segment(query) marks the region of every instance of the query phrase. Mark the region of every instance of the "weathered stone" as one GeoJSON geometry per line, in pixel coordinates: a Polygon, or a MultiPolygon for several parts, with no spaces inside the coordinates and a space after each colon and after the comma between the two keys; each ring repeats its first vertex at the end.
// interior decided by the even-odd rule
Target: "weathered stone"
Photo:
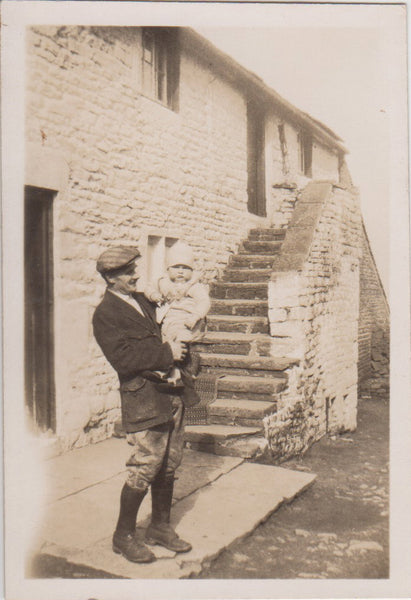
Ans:
{"type": "Polygon", "coordinates": [[[282,371],[297,363],[297,360],[288,358],[280,357],[276,358],[272,357],[229,355],[224,356],[224,355],[217,356],[209,353],[201,353],[201,364],[206,366],[236,368],[243,368],[255,370],[282,371]]]}
{"type": "Polygon", "coordinates": [[[196,343],[195,347],[197,351],[202,352],[217,354],[247,355],[249,354],[251,347],[250,343],[241,343],[237,341],[232,341],[231,343],[222,341],[211,341],[207,342],[200,342],[196,343]]]}
{"type": "Polygon", "coordinates": [[[247,317],[234,315],[209,315],[207,318],[207,331],[222,331],[231,332],[254,333],[268,333],[268,321],[267,317],[257,317],[251,316],[247,317]]]}
{"type": "Polygon", "coordinates": [[[245,254],[237,254],[230,257],[229,265],[234,268],[256,269],[265,268],[271,268],[273,261],[274,257],[270,256],[259,255],[245,254]]]}
{"type": "Polygon", "coordinates": [[[286,230],[284,229],[262,228],[258,228],[249,230],[249,239],[262,240],[283,240],[285,236],[286,230]]]}
{"type": "Polygon", "coordinates": [[[229,282],[242,282],[251,281],[255,282],[260,281],[265,281],[269,279],[271,275],[271,268],[259,269],[225,269],[222,280],[229,282]]]}
{"type": "Polygon", "coordinates": [[[283,308],[270,308],[268,312],[270,322],[273,323],[282,322],[286,321],[288,316],[288,312],[287,309],[283,308]]]}
{"type": "Polygon", "coordinates": [[[212,314],[236,315],[241,316],[267,316],[267,300],[252,300],[243,299],[239,300],[227,299],[212,299],[211,310],[212,314]]]}
{"type": "Polygon", "coordinates": [[[284,388],[284,381],[273,378],[261,377],[233,376],[224,376],[217,381],[217,388],[218,392],[224,390],[245,392],[250,391],[256,394],[272,394],[277,393],[284,388]]]}
{"type": "Polygon", "coordinates": [[[301,253],[299,254],[291,251],[290,253],[285,254],[281,254],[274,258],[272,266],[274,272],[278,271],[279,272],[297,271],[302,270],[305,261],[307,257],[307,253],[301,253]]]}
{"type": "Polygon", "coordinates": [[[250,254],[266,254],[271,255],[277,253],[281,247],[282,241],[269,241],[251,240],[247,240],[242,243],[243,248],[240,252],[244,252],[250,254]]]}
{"type": "Polygon", "coordinates": [[[217,298],[236,299],[267,299],[268,292],[266,283],[254,283],[248,282],[246,283],[219,283],[213,284],[211,292],[213,296],[217,298]]]}

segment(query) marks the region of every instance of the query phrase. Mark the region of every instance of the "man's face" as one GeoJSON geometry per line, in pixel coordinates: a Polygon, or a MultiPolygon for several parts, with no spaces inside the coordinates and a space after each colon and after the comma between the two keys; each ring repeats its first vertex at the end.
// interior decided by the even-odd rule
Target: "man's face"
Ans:
{"type": "Polygon", "coordinates": [[[190,280],[192,275],[192,269],[185,265],[174,265],[168,268],[168,273],[171,281],[179,283],[186,282],[190,280]]]}
{"type": "Polygon", "coordinates": [[[108,281],[112,290],[123,294],[128,295],[136,291],[136,284],[140,276],[140,269],[139,258],[134,261],[123,270],[115,274],[107,276],[108,281]]]}

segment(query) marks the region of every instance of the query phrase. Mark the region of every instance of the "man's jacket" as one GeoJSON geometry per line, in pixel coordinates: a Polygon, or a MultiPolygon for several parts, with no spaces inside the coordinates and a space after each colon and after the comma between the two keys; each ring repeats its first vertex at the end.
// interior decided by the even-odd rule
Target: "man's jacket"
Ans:
{"type": "MultiPolygon", "coordinates": [[[[93,318],[94,335],[106,358],[117,372],[119,376],[123,425],[126,432],[136,432],[172,420],[172,396],[158,389],[156,384],[142,376],[143,371],[167,371],[173,364],[172,352],[168,343],[162,343],[160,330],[155,320],[155,306],[140,293],[133,294],[146,316],[142,316],[138,311],[114,294],[107,290],[101,302],[96,308],[93,318]]],[[[198,403],[199,398],[191,386],[186,386],[181,394],[186,407],[198,403]]]]}

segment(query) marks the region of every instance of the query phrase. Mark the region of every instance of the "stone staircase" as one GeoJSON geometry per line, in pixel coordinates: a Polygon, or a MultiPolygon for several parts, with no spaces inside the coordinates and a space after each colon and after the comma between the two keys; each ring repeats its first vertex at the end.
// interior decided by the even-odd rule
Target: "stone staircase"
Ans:
{"type": "Polygon", "coordinates": [[[268,309],[268,283],[272,271],[271,267],[275,256],[279,252],[286,229],[260,228],[251,230],[247,239],[241,245],[237,254],[232,256],[222,276],[211,288],[212,306],[207,319],[207,329],[203,340],[194,347],[200,353],[202,368],[201,377],[215,378],[215,399],[207,405],[207,424],[186,426],[186,443],[191,448],[223,455],[250,457],[262,454],[266,448],[263,419],[268,415],[276,412],[278,395],[287,387],[288,376],[286,370],[296,363],[291,349],[284,338],[272,338],[269,334],[268,309]]]}

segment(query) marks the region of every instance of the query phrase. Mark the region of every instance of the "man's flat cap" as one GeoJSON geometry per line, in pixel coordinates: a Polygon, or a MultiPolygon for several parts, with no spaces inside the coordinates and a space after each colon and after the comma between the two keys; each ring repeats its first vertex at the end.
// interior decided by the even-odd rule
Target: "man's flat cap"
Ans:
{"type": "Polygon", "coordinates": [[[113,247],[108,249],[101,254],[97,261],[96,268],[99,273],[105,273],[111,271],[117,270],[127,265],[141,255],[137,247],[123,246],[119,246],[117,247],[113,247]]]}

